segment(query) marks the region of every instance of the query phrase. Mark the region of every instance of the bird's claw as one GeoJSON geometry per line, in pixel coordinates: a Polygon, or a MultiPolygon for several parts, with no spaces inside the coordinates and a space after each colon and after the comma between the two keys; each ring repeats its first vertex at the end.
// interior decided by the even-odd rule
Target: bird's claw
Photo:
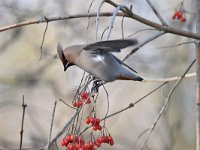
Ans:
{"type": "Polygon", "coordinates": [[[101,80],[98,79],[94,81],[93,84],[92,88],[91,89],[92,94],[94,91],[94,93],[98,93],[99,89],[99,88],[102,84],[101,80]]]}

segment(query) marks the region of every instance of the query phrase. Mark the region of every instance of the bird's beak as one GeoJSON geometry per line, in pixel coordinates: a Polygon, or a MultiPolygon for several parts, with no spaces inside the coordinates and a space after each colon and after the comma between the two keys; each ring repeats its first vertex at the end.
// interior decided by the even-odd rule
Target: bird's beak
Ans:
{"type": "Polygon", "coordinates": [[[64,71],[66,71],[68,67],[73,66],[71,65],[75,65],[73,64],[68,62],[68,60],[64,59],[63,61],[64,71]]]}
{"type": "Polygon", "coordinates": [[[64,71],[66,71],[68,67],[67,66],[68,63],[62,65],[64,65],[64,71]]]}
{"type": "Polygon", "coordinates": [[[63,63],[64,67],[64,71],[66,71],[68,67],[68,63],[69,64],[67,60],[66,59],[63,63]]]}

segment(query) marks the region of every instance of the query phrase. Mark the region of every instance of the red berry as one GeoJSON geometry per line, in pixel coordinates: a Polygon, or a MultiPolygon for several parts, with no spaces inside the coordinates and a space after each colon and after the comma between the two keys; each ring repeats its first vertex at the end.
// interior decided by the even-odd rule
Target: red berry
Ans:
{"type": "Polygon", "coordinates": [[[176,15],[175,13],[172,17],[173,20],[176,19],[176,15]]]}
{"type": "Polygon", "coordinates": [[[96,141],[95,140],[95,144],[97,147],[101,147],[101,143],[96,141]]]}
{"type": "Polygon", "coordinates": [[[102,130],[102,129],[101,125],[98,125],[97,128],[98,130],[102,130]]]}
{"type": "Polygon", "coordinates": [[[95,122],[95,118],[91,117],[90,120],[90,121],[92,124],[93,126],[95,122]]]}
{"type": "Polygon", "coordinates": [[[79,143],[76,143],[75,145],[77,150],[78,149],[79,149],[83,146],[79,143]]]}
{"type": "Polygon", "coordinates": [[[71,135],[70,137],[70,141],[73,142],[74,142],[76,138],[75,135],[71,135]]]}
{"type": "Polygon", "coordinates": [[[73,101],[73,106],[76,107],[77,107],[77,102],[75,101],[73,101]]]}
{"type": "Polygon", "coordinates": [[[86,122],[86,124],[90,124],[91,121],[89,120],[91,120],[90,117],[87,117],[86,122]]]}
{"type": "Polygon", "coordinates": [[[71,142],[67,139],[64,140],[64,145],[66,146],[71,142]]]}
{"type": "Polygon", "coordinates": [[[103,143],[104,142],[104,138],[103,137],[99,137],[97,140],[99,141],[97,142],[103,143]]]}
{"type": "Polygon", "coordinates": [[[67,149],[70,150],[74,150],[75,146],[74,144],[68,144],[67,149]]]}
{"type": "Polygon", "coordinates": [[[79,100],[77,104],[77,107],[80,108],[83,104],[82,100],[79,100]]]}
{"type": "Polygon", "coordinates": [[[93,142],[89,142],[90,148],[93,148],[94,147],[94,143],[93,142]]]}
{"type": "Polygon", "coordinates": [[[186,19],[183,15],[180,19],[181,22],[186,22],[186,19]]]}
{"type": "Polygon", "coordinates": [[[82,100],[83,99],[87,99],[89,97],[89,93],[85,92],[82,92],[81,95],[82,100]]]}
{"type": "Polygon", "coordinates": [[[77,140],[77,142],[81,144],[81,145],[85,143],[82,137],[78,137],[77,140]]]}
{"type": "Polygon", "coordinates": [[[177,19],[180,19],[182,16],[183,15],[181,11],[176,11],[176,13],[175,13],[177,17],[177,19]]]}
{"type": "Polygon", "coordinates": [[[71,136],[72,135],[68,134],[65,139],[65,140],[70,141],[71,136]]]}
{"type": "Polygon", "coordinates": [[[98,130],[98,126],[93,126],[93,130],[95,131],[98,130]]]}
{"type": "Polygon", "coordinates": [[[108,136],[104,136],[104,143],[109,143],[110,141],[109,142],[108,136]]]}
{"type": "Polygon", "coordinates": [[[62,139],[61,144],[61,146],[65,146],[65,141],[66,140],[62,139]]]}
{"type": "Polygon", "coordinates": [[[90,98],[89,100],[88,98],[86,101],[86,104],[90,104],[91,102],[90,98]]]}
{"type": "Polygon", "coordinates": [[[95,120],[95,125],[99,125],[100,124],[100,120],[101,119],[97,118],[95,120]]]}
{"type": "Polygon", "coordinates": [[[89,143],[85,143],[83,146],[83,148],[85,148],[87,150],[91,149],[90,148],[90,144],[89,143]]]}
{"type": "Polygon", "coordinates": [[[110,142],[111,147],[113,144],[114,146],[114,141],[113,140],[111,141],[110,142]]]}

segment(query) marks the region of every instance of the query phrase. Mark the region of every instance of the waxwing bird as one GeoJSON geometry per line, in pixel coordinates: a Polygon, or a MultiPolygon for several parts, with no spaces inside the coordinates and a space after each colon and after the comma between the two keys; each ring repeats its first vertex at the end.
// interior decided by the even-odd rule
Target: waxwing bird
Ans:
{"type": "Polygon", "coordinates": [[[127,80],[142,81],[143,79],[135,74],[133,71],[130,71],[126,69],[124,64],[122,61],[112,54],[112,52],[121,52],[121,49],[137,44],[137,40],[111,40],[109,41],[105,41],[84,45],[75,45],[68,47],[63,50],[60,44],[58,44],[57,49],[58,54],[64,66],[64,70],[65,72],[69,66],[75,65],[84,70],[87,72],[105,83],[114,81],[115,80],[127,80]]]}

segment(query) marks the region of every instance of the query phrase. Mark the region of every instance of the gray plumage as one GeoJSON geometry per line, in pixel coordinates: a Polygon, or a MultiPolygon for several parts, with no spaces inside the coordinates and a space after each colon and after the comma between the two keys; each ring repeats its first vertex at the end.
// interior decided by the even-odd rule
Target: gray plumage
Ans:
{"type": "Polygon", "coordinates": [[[84,70],[90,74],[100,79],[106,83],[107,82],[111,82],[115,80],[129,80],[142,81],[143,79],[135,74],[135,73],[129,71],[123,66],[123,62],[113,55],[111,52],[119,52],[124,48],[137,44],[137,40],[112,40],[110,41],[104,41],[86,45],[76,45],[68,47],[63,50],[60,44],[58,44],[57,49],[58,54],[64,66],[64,70],[66,70],[69,66],[74,65],[75,65],[84,70]]]}

